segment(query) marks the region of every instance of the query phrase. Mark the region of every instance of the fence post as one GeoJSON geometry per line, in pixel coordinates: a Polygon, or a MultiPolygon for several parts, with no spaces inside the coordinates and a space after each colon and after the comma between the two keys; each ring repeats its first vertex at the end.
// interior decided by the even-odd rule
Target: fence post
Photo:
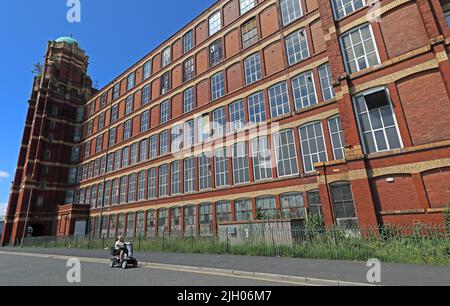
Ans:
{"type": "Polygon", "coordinates": [[[165,230],[163,230],[163,238],[162,236],[163,244],[163,253],[165,250],[165,230]]]}
{"type": "Polygon", "coordinates": [[[88,239],[88,249],[90,249],[91,236],[89,234],[88,239]]]}
{"type": "Polygon", "coordinates": [[[139,236],[138,245],[138,250],[140,253],[141,249],[141,239],[142,237],[140,232],[139,236]]]}
{"type": "Polygon", "coordinates": [[[229,253],[229,238],[228,225],[226,228],[226,253],[229,253]]]}
{"type": "Polygon", "coordinates": [[[103,234],[102,237],[102,249],[106,248],[104,246],[105,238],[103,234]]]}

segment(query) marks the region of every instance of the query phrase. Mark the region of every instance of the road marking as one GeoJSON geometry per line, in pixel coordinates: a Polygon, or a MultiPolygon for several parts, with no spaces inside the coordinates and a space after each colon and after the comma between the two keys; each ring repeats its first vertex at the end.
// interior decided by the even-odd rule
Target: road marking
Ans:
{"type": "MultiPolygon", "coordinates": [[[[187,266],[145,262],[140,262],[138,266],[148,269],[174,271],[179,272],[208,275],[228,277],[245,279],[293,285],[312,286],[374,286],[369,284],[363,283],[339,281],[326,279],[321,279],[284,275],[266,273],[242,271],[202,267],[187,266]]],[[[76,258],[83,262],[97,263],[104,264],[108,264],[110,260],[106,259],[83,257],[46,254],[30,253],[20,252],[0,251],[0,254],[21,256],[39,258],[62,260],[66,261],[71,258],[76,258]]]]}

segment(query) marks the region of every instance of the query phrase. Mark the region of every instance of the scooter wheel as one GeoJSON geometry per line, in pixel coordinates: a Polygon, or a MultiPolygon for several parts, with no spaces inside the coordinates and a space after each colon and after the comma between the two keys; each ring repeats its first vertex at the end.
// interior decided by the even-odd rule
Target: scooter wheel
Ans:
{"type": "Polygon", "coordinates": [[[114,261],[111,260],[109,264],[110,269],[111,268],[114,268],[115,266],[115,265],[114,261]]]}
{"type": "Polygon", "coordinates": [[[123,261],[121,266],[123,270],[124,269],[127,269],[128,263],[125,261],[123,261]]]}

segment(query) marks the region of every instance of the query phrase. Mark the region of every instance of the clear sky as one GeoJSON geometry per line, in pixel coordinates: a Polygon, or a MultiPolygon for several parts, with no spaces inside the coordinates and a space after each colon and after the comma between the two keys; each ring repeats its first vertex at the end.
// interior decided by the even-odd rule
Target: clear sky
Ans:
{"type": "Polygon", "coordinates": [[[32,71],[33,63],[42,62],[48,40],[52,40],[62,36],[73,35],[90,57],[89,73],[92,79],[102,87],[111,81],[118,75],[180,29],[217,0],[177,0],[167,1],[145,0],[81,0],[81,23],[69,23],[65,17],[70,8],[66,6],[68,0],[15,0],[0,2],[0,57],[3,64],[0,75],[0,100],[1,106],[0,119],[0,216],[4,210],[9,197],[10,184],[14,175],[27,107],[27,101],[29,97],[33,78],[32,71]]]}

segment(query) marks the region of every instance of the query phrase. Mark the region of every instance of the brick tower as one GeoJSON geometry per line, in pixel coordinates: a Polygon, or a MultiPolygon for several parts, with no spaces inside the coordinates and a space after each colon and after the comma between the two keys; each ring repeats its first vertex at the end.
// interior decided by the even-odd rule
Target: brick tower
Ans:
{"type": "Polygon", "coordinates": [[[74,171],[79,155],[79,144],[81,136],[81,124],[84,116],[83,105],[90,98],[93,92],[91,78],[87,75],[88,57],[75,40],[69,37],[63,37],[53,41],[49,41],[42,70],[34,79],[19,155],[16,172],[11,190],[2,241],[2,245],[21,242],[24,232],[24,228],[28,228],[27,235],[40,236],[54,234],[57,215],[59,205],[65,204],[73,194],[72,190],[75,186],[74,171]]]}

